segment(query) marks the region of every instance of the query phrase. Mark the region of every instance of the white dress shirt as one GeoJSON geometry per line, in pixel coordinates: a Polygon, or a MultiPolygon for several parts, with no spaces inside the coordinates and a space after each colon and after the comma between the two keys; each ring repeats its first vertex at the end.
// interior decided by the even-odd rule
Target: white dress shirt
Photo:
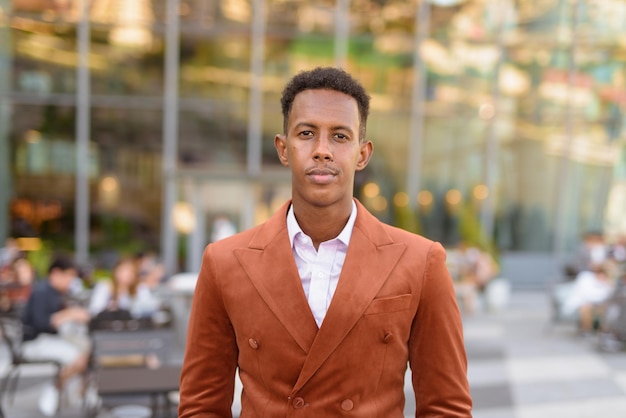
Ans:
{"type": "Polygon", "coordinates": [[[287,228],[292,250],[298,269],[306,297],[318,327],[320,327],[323,321],[337,286],[344,262],[356,217],[357,209],[353,199],[351,214],[344,228],[336,238],[321,243],[316,251],[311,238],[302,231],[295,217],[292,205],[287,213],[287,228]]]}

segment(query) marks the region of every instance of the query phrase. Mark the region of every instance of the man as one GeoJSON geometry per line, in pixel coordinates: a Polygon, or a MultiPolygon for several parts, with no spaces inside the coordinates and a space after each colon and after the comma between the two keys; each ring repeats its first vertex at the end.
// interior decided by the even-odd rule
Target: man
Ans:
{"type": "Polygon", "coordinates": [[[78,400],[82,395],[78,377],[87,368],[91,345],[85,326],[90,318],[88,311],[80,306],[67,306],[67,297],[71,287],[78,274],[78,269],[69,257],[59,256],[53,260],[49,267],[47,280],[36,283],[25,307],[22,318],[24,334],[23,354],[26,359],[41,359],[56,360],[62,364],[59,386],[51,385],[45,387],[39,400],[39,408],[44,415],[53,416],[59,408],[58,391],[72,380],[74,392],[67,394],[73,396],[73,400],[78,400]]]}
{"type": "Polygon", "coordinates": [[[331,417],[344,416],[394,418],[404,417],[404,380],[408,361],[411,367],[416,401],[416,417],[471,417],[471,405],[460,315],[442,247],[424,238],[378,222],[353,196],[355,172],[366,168],[374,147],[365,137],[369,98],[361,85],[341,69],[319,68],[295,76],[285,88],[281,99],[285,131],[274,140],[280,162],[292,170],[292,199],[264,224],[212,244],[206,247],[192,305],[180,391],[179,417],[230,417],[236,368],[243,384],[241,417],[331,417]]]}

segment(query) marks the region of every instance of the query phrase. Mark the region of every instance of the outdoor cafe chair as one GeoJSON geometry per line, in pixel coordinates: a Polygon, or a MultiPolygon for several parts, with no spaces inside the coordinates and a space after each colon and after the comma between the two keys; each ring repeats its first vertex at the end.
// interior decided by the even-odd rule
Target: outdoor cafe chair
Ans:
{"type": "MultiPolygon", "coordinates": [[[[24,357],[22,352],[23,332],[23,324],[19,318],[5,316],[0,318],[0,331],[2,340],[10,355],[10,364],[0,383],[0,404],[2,404],[7,395],[10,394],[10,400],[13,402],[22,366],[35,365],[52,365],[54,369],[54,380],[56,385],[59,386],[62,366],[60,362],[50,359],[44,359],[32,360],[24,357]]],[[[57,408],[60,408],[62,392],[59,390],[59,400],[57,408]]]]}

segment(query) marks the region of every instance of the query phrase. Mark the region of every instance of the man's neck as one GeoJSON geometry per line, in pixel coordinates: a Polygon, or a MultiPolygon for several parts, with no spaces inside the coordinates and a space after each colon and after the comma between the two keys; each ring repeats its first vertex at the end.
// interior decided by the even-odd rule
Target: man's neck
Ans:
{"type": "Polygon", "coordinates": [[[327,207],[313,207],[306,205],[300,205],[296,203],[292,203],[296,219],[303,232],[312,239],[314,247],[318,249],[320,243],[330,240],[338,236],[345,226],[352,212],[352,201],[350,200],[346,208],[337,206],[327,207]]]}

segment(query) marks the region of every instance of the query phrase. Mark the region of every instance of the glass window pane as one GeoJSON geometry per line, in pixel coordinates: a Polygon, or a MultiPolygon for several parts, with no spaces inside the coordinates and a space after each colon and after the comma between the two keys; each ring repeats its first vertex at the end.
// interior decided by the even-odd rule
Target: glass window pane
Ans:
{"type": "Polygon", "coordinates": [[[186,108],[180,112],[179,147],[179,161],[181,168],[237,170],[241,172],[246,170],[246,154],[247,126],[243,115],[237,109],[242,107],[246,110],[247,102],[213,108],[200,106],[186,108]]]}
{"type": "Polygon", "coordinates": [[[157,96],[163,93],[164,46],[163,31],[165,0],[146,0],[126,1],[116,0],[114,7],[109,2],[95,1],[90,14],[91,26],[91,44],[90,48],[91,84],[92,93],[96,95],[144,95],[157,96]]]}
{"type": "Polygon", "coordinates": [[[25,24],[19,29],[13,29],[11,35],[13,46],[13,88],[15,92],[27,94],[44,95],[59,93],[75,93],[75,79],[77,55],[76,50],[76,41],[74,35],[57,30],[53,25],[45,25],[43,31],[25,24]]]}
{"type": "Polygon", "coordinates": [[[181,46],[180,91],[181,98],[198,98],[231,101],[247,100],[249,83],[250,53],[249,37],[245,35],[234,36],[228,33],[206,39],[189,37],[183,38],[181,46]]]}

